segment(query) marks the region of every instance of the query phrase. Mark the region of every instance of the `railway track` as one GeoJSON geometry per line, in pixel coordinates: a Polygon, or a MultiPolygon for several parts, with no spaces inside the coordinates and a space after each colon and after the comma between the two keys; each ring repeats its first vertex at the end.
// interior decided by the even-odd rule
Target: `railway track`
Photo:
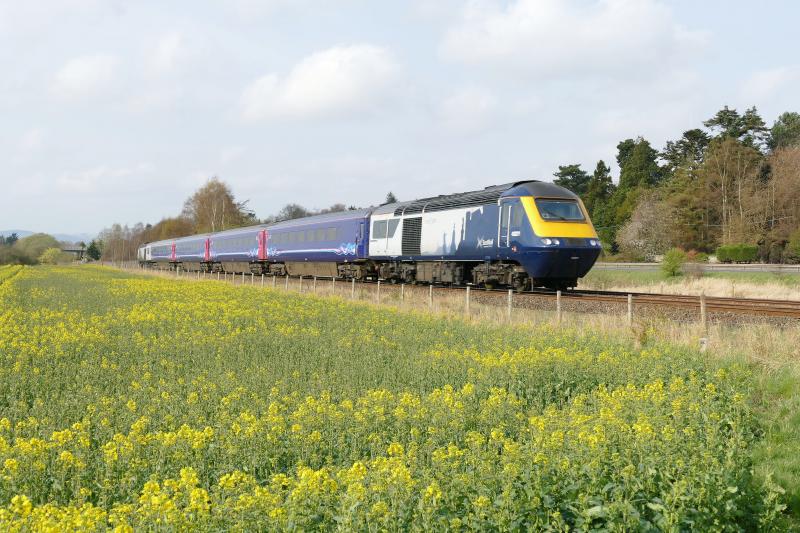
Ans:
{"type": "MultiPolygon", "coordinates": [[[[722,297],[705,297],[690,295],[673,295],[646,293],[633,293],[606,291],[569,291],[562,293],[562,299],[626,304],[629,293],[632,297],[634,305],[647,305],[700,310],[704,299],[707,313],[725,313],[758,315],[793,318],[800,318],[800,301],[722,297]]],[[[546,293],[553,294],[552,291],[535,291],[531,293],[546,293]]]]}

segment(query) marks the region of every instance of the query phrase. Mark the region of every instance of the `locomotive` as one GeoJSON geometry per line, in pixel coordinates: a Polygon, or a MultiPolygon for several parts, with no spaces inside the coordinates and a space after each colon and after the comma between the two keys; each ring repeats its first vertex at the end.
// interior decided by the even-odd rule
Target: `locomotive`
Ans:
{"type": "Polygon", "coordinates": [[[375,208],[352,210],[149,243],[138,249],[138,261],[143,268],[163,268],[210,272],[250,272],[256,274],[351,278],[394,282],[513,287],[516,291],[540,287],[556,289],[572,288],[590,270],[601,252],[601,245],[587,212],[578,196],[564,188],[548,182],[520,181],[479,190],[381,205],[375,208]]]}

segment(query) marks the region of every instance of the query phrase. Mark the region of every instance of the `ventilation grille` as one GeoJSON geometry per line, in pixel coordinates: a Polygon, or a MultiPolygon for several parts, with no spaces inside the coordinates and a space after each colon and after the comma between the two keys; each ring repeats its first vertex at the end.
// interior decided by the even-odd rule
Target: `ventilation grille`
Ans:
{"type": "Polygon", "coordinates": [[[472,207],[496,203],[500,197],[502,190],[497,189],[493,189],[456,194],[418,200],[397,208],[394,212],[395,216],[414,214],[425,212],[441,211],[459,208],[472,207]]]}
{"type": "Polygon", "coordinates": [[[416,217],[414,218],[408,218],[404,219],[402,229],[402,255],[421,255],[421,229],[422,221],[421,217],[416,217]]]}

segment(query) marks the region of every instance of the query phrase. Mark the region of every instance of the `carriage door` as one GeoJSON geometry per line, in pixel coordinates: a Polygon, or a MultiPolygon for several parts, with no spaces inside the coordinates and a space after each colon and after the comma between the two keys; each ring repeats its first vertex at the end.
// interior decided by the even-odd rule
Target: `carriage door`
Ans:
{"type": "Polygon", "coordinates": [[[507,248],[509,245],[509,230],[511,218],[512,204],[512,200],[501,200],[499,218],[500,216],[498,227],[498,248],[507,248]]]}
{"type": "Polygon", "coordinates": [[[266,260],[266,241],[267,239],[266,234],[266,230],[261,230],[258,235],[258,260],[266,260]]]}
{"type": "Polygon", "coordinates": [[[210,262],[210,238],[206,238],[204,242],[204,261],[208,262],[209,260],[210,262]]]}
{"type": "Polygon", "coordinates": [[[510,246],[512,242],[518,241],[522,233],[522,224],[524,220],[524,214],[523,207],[518,198],[501,200],[500,217],[498,227],[498,246],[501,248],[506,248],[510,246]]]}
{"type": "Polygon", "coordinates": [[[366,257],[365,243],[367,242],[366,227],[365,220],[360,220],[359,225],[357,239],[356,243],[357,247],[357,257],[366,257]]]}

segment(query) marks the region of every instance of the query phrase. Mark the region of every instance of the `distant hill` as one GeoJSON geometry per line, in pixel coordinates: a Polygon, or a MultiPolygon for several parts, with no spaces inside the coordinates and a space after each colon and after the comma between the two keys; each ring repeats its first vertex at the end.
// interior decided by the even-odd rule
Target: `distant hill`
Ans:
{"type": "MultiPolygon", "coordinates": [[[[51,235],[58,241],[74,243],[80,242],[82,241],[88,244],[94,237],[93,235],[87,233],[75,234],[49,233],[51,235]]],[[[7,237],[16,232],[20,239],[39,232],[28,231],[30,230],[11,229],[9,230],[0,230],[0,236],[7,237]]]]}

